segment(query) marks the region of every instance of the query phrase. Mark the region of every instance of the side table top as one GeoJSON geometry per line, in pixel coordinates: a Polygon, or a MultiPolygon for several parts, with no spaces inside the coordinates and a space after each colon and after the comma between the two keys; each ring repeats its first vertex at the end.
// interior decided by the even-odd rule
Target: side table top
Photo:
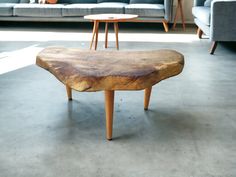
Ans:
{"type": "Polygon", "coordinates": [[[135,19],[139,16],[138,15],[130,14],[94,14],[92,15],[88,15],[84,16],[84,19],[93,20],[93,21],[97,20],[99,21],[114,22],[118,21],[116,22],[126,21],[130,20],[135,19]]]}
{"type": "Polygon", "coordinates": [[[184,66],[184,56],[176,51],[172,50],[135,51],[88,51],[79,49],[56,47],[50,47],[44,49],[37,55],[36,64],[52,73],[53,75],[63,83],[73,89],[79,91],[90,91],[113,90],[140,90],[151,87],[160,81],[175,75],[181,73],[184,66]]]}

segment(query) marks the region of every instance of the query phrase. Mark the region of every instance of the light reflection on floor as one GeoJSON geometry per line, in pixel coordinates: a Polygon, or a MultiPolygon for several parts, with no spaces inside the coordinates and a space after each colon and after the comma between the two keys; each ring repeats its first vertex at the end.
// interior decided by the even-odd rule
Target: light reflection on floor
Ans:
{"type": "Polygon", "coordinates": [[[25,67],[30,65],[35,64],[36,56],[36,54],[43,49],[36,46],[38,45],[33,45],[22,49],[9,52],[6,52],[0,53],[0,74],[3,74],[17,69],[25,67]]]}
{"type": "MultiPolygon", "coordinates": [[[[1,31],[0,29],[0,42],[3,41],[36,41],[40,42],[51,41],[90,41],[92,36],[91,32],[55,32],[41,31],[43,32],[37,31],[1,31]]],[[[119,32],[119,41],[128,42],[163,42],[186,43],[190,43],[199,40],[196,36],[196,34],[178,34],[169,32],[167,33],[152,33],[154,32],[149,33],[129,32],[130,33],[123,32],[119,32]]],[[[99,41],[104,41],[104,31],[100,30],[102,31],[99,34],[99,41]]],[[[112,32],[110,33],[109,34],[109,40],[111,41],[115,41],[115,36],[113,32],[112,32]]]]}
{"type": "MultiPolygon", "coordinates": [[[[6,42],[34,42],[37,44],[31,44],[24,48],[18,49],[11,51],[4,51],[0,53],[0,74],[15,70],[35,63],[36,56],[39,51],[42,50],[42,46],[40,44],[43,42],[48,42],[52,41],[55,42],[59,41],[72,42],[81,41],[89,43],[91,39],[92,35],[89,29],[85,32],[75,32],[67,31],[65,32],[61,30],[50,31],[30,30],[26,31],[22,30],[0,30],[0,45],[6,45],[6,42]]],[[[187,33],[187,34],[172,32],[167,33],[158,31],[156,33],[152,32],[143,33],[133,31],[133,32],[120,31],[119,36],[119,42],[144,42],[157,43],[155,42],[162,43],[191,43],[199,40],[194,33],[190,33],[192,34],[187,33]]],[[[115,42],[115,36],[112,30],[107,39],[111,42],[115,42]]],[[[99,41],[104,41],[105,38],[104,31],[101,30],[99,37],[99,41]]]]}

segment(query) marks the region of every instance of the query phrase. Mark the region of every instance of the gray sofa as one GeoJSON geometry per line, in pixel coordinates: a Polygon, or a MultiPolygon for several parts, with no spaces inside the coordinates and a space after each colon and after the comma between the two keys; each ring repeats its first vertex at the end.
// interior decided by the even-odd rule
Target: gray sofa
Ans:
{"type": "Polygon", "coordinates": [[[74,22],[85,21],[83,17],[85,15],[91,14],[108,13],[119,13],[136,14],[140,17],[135,21],[150,22],[162,22],[166,32],[168,31],[168,23],[171,19],[172,8],[173,0],[59,0],[57,4],[46,4],[30,3],[29,0],[0,0],[0,21],[35,21],[66,22],[74,22]]]}
{"type": "Polygon", "coordinates": [[[210,40],[212,41],[212,45],[210,49],[210,54],[214,54],[214,52],[217,46],[217,43],[221,41],[236,41],[236,0],[194,0],[194,5],[192,9],[192,13],[194,17],[194,21],[195,23],[198,27],[198,34],[199,38],[201,38],[203,33],[204,33],[209,36],[210,40]]]}

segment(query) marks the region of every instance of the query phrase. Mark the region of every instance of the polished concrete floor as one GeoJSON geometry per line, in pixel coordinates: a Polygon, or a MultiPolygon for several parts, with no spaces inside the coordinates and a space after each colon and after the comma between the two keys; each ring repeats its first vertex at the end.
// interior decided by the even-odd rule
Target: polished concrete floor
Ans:
{"type": "MultiPolygon", "coordinates": [[[[220,43],[214,56],[208,54],[210,43],[207,39],[199,40],[195,34],[195,28],[190,26],[185,33],[180,29],[164,33],[161,26],[156,25],[139,24],[135,26],[120,26],[120,50],[149,50],[166,48],[177,50],[185,55],[185,68],[180,75],[161,82],[154,86],[150,104],[150,110],[143,111],[143,91],[129,92],[124,91],[116,92],[115,103],[114,128],[114,139],[110,141],[105,140],[105,132],[104,103],[103,92],[87,93],[73,92],[74,101],[67,101],[65,88],[56,78],[46,71],[34,65],[37,52],[48,46],[57,46],[76,47],[84,49],[88,49],[91,36],[91,26],[80,24],[63,27],[63,25],[39,24],[33,26],[29,24],[16,27],[6,24],[0,27],[0,168],[0,177],[85,177],[89,176],[106,177],[236,177],[236,55],[235,44],[229,43],[220,43]]],[[[112,32],[109,37],[111,41],[109,50],[114,50],[115,46],[114,37],[112,32]]],[[[104,34],[101,33],[99,46],[99,50],[104,50],[104,34]]]]}

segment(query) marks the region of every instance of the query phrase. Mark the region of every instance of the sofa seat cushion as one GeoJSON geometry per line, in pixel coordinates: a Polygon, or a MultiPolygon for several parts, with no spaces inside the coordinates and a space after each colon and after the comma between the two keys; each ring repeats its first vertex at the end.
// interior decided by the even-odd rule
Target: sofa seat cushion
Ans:
{"type": "Polygon", "coordinates": [[[65,5],[62,9],[62,16],[83,16],[91,14],[92,11],[92,7],[93,8],[97,5],[95,4],[71,4],[69,5],[65,5]]]}
{"type": "Polygon", "coordinates": [[[14,16],[18,16],[33,17],[62,17],[62,9],[64,5],[60,4],[18,4],[14,6],[13,12],[14,16]]]}
{"type": "Polygon", "coordinates": [[[211,18],[210,11],[210,7],[201,6],[197,6],[192,8],[192,12],[193,16],[203,23],[209,26],[210,24],[210,16],[211,18]]]}
{"type": "Polygon", "coordinates": [[[19,3],[19,0],[0,0],[0,4],[3,3],[19,3]]]}
{"type": "Polygon", "coordinates": [[[125,13],[128,14],[136,14],[140,16],[138,17],[164,17],[165,12],[164,11],[164,5],[160,4],[130,4],[126,6],[125,7],[125,13]]]}
{"type": "Polygon", "coordinates": [[[164,0],[130,0],[130,4],[164,4],[164,0]]]}
{"type": "Polygon", "coordinates": [[[84,4],[93,3],[97,3],[97,0],[58,0],[58,2],[56,3],[63,4],[79,4],[83,3],[84,4]]]}
{"type": "Polygon", "coordinates": [[[118,3],[101,3],[95,4],[97,5],[90,10],[92,10],[91,13],[92,14],[110,13],[112,13],[123,14],[124,12],[124,7],[128,4],[126,3],[122,3],[116,2],[118,3]]]}
{"type": "Polygon", "coordinates": [[[118,2],[125,3],[129,3],[129,0],[97,0],[97,3],[101,3],[110,2],[118,2]]]}
{"type": "Polygon", "coordinates": [[[0,4],[0,16],[13,16],[13,9],[14,5],[15,5],[17,4],[11,3],[3,3],[5,4],[1,3],[0,4]]]}

